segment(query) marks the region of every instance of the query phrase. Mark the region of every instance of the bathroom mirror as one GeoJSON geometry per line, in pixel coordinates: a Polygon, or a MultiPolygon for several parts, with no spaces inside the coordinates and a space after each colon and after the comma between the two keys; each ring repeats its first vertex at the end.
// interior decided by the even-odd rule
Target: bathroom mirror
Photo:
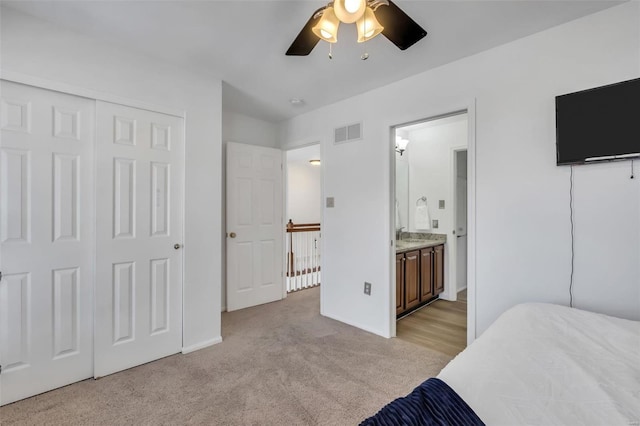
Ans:
{"type": "Polygon", "coordinates": [[[408,231],[409,186],[409,164],[406,157],[396,153],[396,220],[396,232],[402,227],[404,231],[408,231]]]}

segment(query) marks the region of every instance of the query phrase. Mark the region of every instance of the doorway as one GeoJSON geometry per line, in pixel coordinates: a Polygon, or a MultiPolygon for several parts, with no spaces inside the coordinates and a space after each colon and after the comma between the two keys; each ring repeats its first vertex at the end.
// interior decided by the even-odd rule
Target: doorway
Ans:
{"type": "Polygon", "coordinates": [[[469,135],[468,112],[464,110],[393,127],[392,135],[395,145],[395,183],[392,187],[395,210],[395,250],[392,260],[396,278],[396,336],[454,356],[466,347],[467,339],[467,223],[467,154],[469,135]]]}
{"type": "Polygon", "coordinates": [[[285,153],[286,161],[285,196],[286,200],[285,217],[287,222],[285,247],[286,271],[286,288],[288,293],[320,285],[321,279],[321,156],[319,143],[290,150],[285,153]]]}

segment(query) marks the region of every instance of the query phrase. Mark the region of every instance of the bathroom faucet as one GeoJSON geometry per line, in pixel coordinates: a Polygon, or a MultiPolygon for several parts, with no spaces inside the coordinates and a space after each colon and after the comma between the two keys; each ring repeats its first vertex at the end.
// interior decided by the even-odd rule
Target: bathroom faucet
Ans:
{"type": "Polygon", "coordinates": [[[400,240],[401,239],[402,231],[402,230],[406,228],[402,227],[399,227],[401,228],[396,229],[396,240],[400,240]]]}

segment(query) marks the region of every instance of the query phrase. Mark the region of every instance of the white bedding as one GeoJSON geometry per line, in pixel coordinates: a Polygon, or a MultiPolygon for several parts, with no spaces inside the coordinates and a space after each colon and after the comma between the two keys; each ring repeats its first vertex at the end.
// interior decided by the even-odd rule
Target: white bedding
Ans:
{"type": "Polygon", "coordinates": [[[630,321],[556,305],[544,304],[521,304],[507,311],[478,339],[448,364],[438,376],[460,395],[487,425],[640,425],[640,322],[630,321]]]}

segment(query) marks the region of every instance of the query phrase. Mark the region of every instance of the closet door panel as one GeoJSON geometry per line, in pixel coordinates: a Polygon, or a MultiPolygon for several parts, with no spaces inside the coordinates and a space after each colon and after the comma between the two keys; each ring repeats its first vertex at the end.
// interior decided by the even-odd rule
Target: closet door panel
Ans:
{"type": "Polygon", "coordinates": [[[96,300],[95,377],[99,377],[180,352],[182,347],[182,283],[183,135],[183,119],[176,117],[99,101],[97,105],[98,141],[97,190],[97,257],[96,300]]]}
{"type": "Polygon", "coordinates": [[[0,285],[0,399],[2,405],[90,377],[93,372],[93,349],[92,344],[93,322],[93,210],[95,101],[2,80],[0,86],[0,259],[3,276],[0,285]]]}

